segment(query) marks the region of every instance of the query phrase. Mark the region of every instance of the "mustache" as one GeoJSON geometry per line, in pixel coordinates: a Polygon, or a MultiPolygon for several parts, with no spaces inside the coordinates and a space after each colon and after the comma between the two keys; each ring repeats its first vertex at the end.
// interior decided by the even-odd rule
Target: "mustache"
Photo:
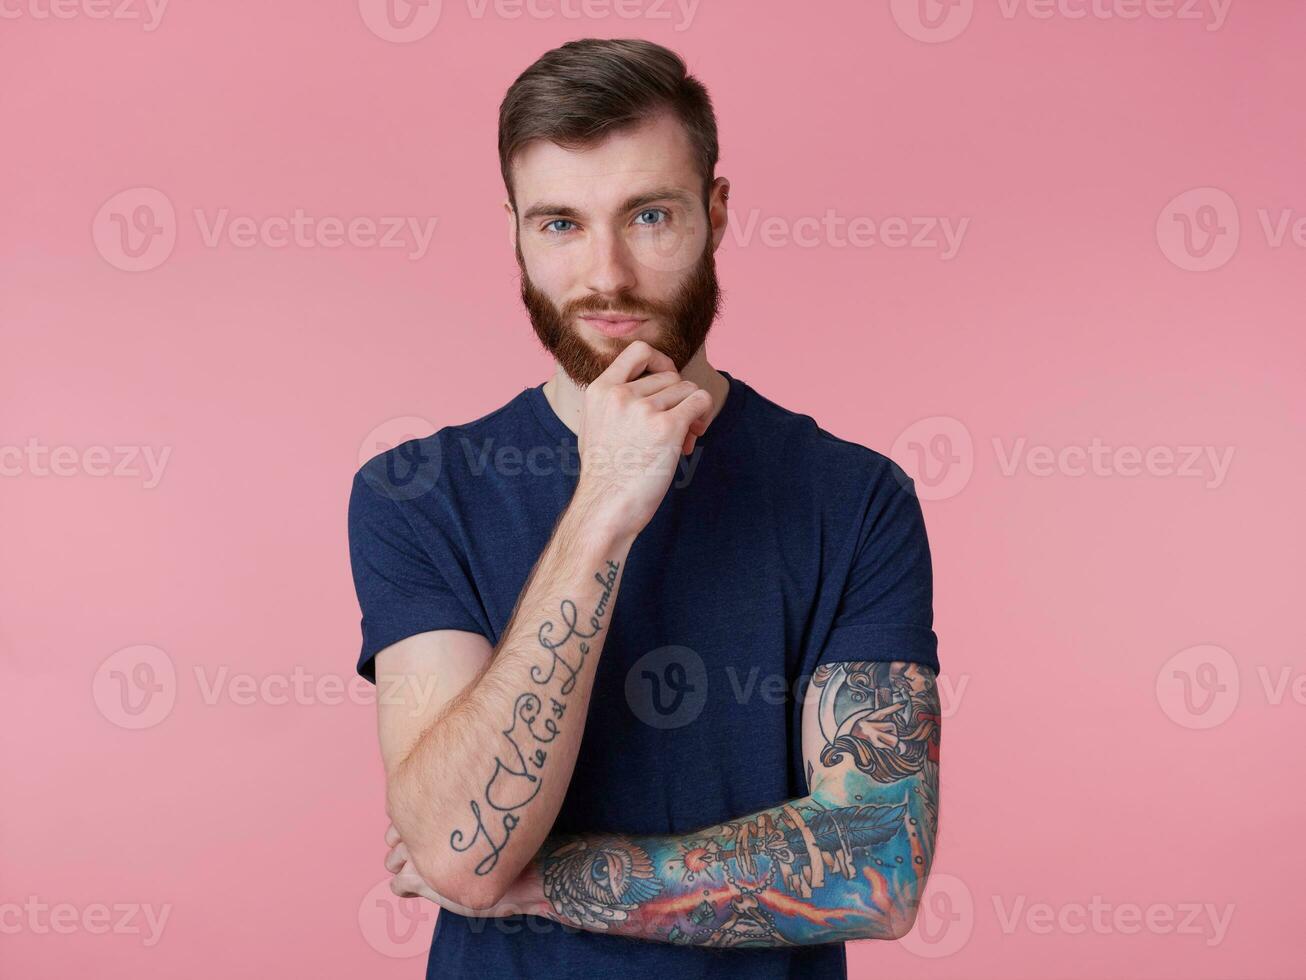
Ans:
{"type": "Polygon", "coordinates": [[[586,314],[614,314],[633,317],[650,316],[665,316],[669,311],[661,304],[657,304],[635,297],[625,297],[618,301],[610,300],[599,297],[587,297],[567,303],[562,312],[563,318],[586,314]]]}

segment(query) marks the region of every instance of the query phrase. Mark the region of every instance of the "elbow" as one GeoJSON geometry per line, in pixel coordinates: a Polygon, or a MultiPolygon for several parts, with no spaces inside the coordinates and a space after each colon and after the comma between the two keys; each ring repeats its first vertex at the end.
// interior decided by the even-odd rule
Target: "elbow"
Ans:
{"type": "Polygon", "coordinates": [[[882,906],[884,896],[873,892],[868,883],[863,887],[855,888],[856,896],[846,908],[850,920],[839,936],[821,939],[826,942],[836,938],[846,941],[877,940],[899,940],[911,933],[917,921],[919,907],[926,881],[926,874],[919,874],[914,885],[906,887],[902,900],[891,902],[883,914],[868,915],[865,910],[882,906]]]}
{"type": "Polygon", "coordinates": [[[469,911],[487,913],[491,912],[499,906],[506,894],[505,889],[494,883],[488,883],[482,880],[461,883],[459,887],[459,898],[452,899],[469,911]]]}
{"type": "Polygon", "coordinates": [[[417,874],[443,899],[466,910],[479,911],[493,908],[501,901],[514,876],[506,872],[506,862],[499,864],[490,874],[478,875],[473,866],[475,859],[468,854],[459,854],[451,850],[447,828],[441,831],[439,821],[429,816],[429,802],[420,797],[401,767],[387,781],[387,814],[407,848],[409,860],[417,874]]]}
{"type": "Polygon", "coordinates": [[[878,938],[886,940],[900,940],[909,934],[913,930],[917,916],[917,908],[913,905],[899,914],[893,916],[886,930],[878,932],[874,938],[878,938]]]}
{"type": "Polygon", "coordinates": [[[439,896],[453,905],[469,911],[487,911],[496,907],[504,897],[507,886],[504,877],[497,875],[480,876],[473,871],[450,867],[448,856],[438,857],[428,849],[409,850],[409,856],[415,870],[439,896]]]}
{"type": "Polygon", "coordinates": [[[907,899],[901,906],[897,906],[887,925],[887,934],[880,938],[895,940],[902,939],[914,929],[918,916],[919,907],[924,894],[928,878],[927,870],[918,876],[914,888],[910,889],[907,899]]]}

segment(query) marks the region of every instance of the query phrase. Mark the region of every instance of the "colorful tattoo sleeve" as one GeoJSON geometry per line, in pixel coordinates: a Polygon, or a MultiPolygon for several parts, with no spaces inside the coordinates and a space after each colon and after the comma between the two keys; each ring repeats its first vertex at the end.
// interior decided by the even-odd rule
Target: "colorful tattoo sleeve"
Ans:
{"type": "Polygon", "coordinates": [[[684,837],[595,835],[549,839],[535,861],[550,914],[559,921],[585,929],[672,943],[724,947],[780,946],[902,936],[910,928],[933,854],[937,822],[940,712],[933,670],[913,662],[841,662],[819,666],[804,706],[803,733],[809,795],[684,837]]]}

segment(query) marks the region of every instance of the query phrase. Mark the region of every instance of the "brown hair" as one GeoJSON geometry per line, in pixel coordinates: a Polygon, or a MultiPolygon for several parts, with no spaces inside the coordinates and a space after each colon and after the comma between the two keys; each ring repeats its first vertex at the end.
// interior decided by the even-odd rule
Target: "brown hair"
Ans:
{"type": "Polygon", "coordinates": [[[498,146],[502,174],[512,207],[517,208],[510,173],[512,159],[530,141],[543,139],[572,150],[593,145],[615,131],[637,125],[660,112],[670,110],[685,126],[703,178],[703,194],[705,202],[713,180],[719,152],[715,114],[707,90],[688,70],[681,56],[662,46],[640,39],[579,39],[546,52],[514,81],[500,106],[498,146]]]}

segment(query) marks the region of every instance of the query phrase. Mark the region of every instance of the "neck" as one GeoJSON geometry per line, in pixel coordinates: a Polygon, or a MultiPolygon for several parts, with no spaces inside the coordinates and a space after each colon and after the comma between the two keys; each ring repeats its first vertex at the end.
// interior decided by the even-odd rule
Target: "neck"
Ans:
{"type": "MultiPolygon", "coordinates": [[[[578,434],[582,415],[584,392],[555,362],[555,374],[543,385],[543,391],[550,405],[558,416],[571,431],[578,434]]],[[[680,373],[682,378],[693,382],[705,389],[712,395],[713,403],[711,418],[715,418],[721,409],[729,392],[729,381],[707,362],[704,346],[700,348],[680,373]]]]}

